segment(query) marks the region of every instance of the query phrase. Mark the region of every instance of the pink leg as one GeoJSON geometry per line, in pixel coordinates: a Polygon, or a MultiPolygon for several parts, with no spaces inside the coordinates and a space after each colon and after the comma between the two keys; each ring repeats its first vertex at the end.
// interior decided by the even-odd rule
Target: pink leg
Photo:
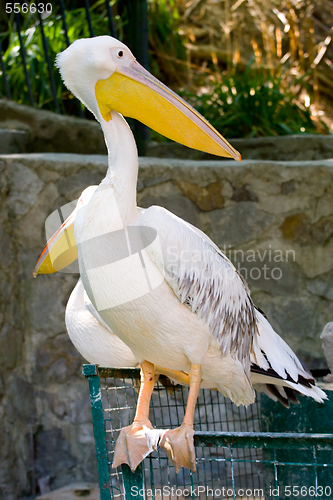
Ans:
{"type": "Polygon", "coordinates": [[[195,454],[193,438],[194,434],[193,424],[195,407],[200,388],[201,380],[201,366],[197,364],[192,364],[189,375],[189,383],[190,387],[185,414],[182,425],[178,428],[166,431],[163,436],[160,443],[160,447],[164,449],[169,459],[176,468],[177,474],[182,466],[190,469],[194,472],[196,471],[195,454]]]}
{"type": "Polygon", "coordinates": [[[156,436],[156,442],[152,443],[148,442],[146,430],[148,429],[152,430],[153,426],[149,420],[149,408],[151,396],[154,388],[155,380],[155,373],[154,366],[151,362],[144,361],[141,365],[141,383],[136,412],[133,424],[122,429],[116,443],[113,467],[117,467],[123,463],[128,464],[133,472],[141,462],[151,451],[157,447],[158,436],[156,436]]]}

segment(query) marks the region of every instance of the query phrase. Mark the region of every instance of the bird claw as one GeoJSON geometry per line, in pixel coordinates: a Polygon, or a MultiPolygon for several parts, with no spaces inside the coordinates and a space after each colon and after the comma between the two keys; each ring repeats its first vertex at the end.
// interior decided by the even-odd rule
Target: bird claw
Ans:
{"type": "Polygon", "coordinates": [[[196,462],[193,437],[194,433],[193,427],[182,423],[180,427],[171,430],[167,430],[163,435],[159,445],[163,448],[172,464],[176,467],[176,473],[178,473],[181,467],[185,467],[195,472],[196,470],[196,462]]]}
{"type": "Polygon", "coordinates": [[[154,429],[151,423],[147,420],[142,422],[133,422],[133,424],[122,429],[116,442],[115,448],[114,459],[112,466],[115,468],[124,463],[128,465],[131,469],[133,473],[139,464],[153,451],[157,449],[157,445],[161,435],[162,431],[154,429]]]}

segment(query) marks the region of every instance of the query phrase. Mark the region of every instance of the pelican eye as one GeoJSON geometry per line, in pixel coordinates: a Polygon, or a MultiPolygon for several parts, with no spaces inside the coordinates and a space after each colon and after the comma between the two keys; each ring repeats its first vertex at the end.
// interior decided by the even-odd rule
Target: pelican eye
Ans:
{"type": "Polygon", "coordinates": [[[117,56],[118,58],[122,58],[124,54],[125,53],[121,50],[120,49],[117,53],[117,56]]]}

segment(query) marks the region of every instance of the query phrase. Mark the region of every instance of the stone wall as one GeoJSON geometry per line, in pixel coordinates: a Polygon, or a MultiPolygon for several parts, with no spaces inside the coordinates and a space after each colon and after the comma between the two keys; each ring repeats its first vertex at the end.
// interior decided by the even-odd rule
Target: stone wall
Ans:
{"type": "MultiPolygon", "coordinates": [[[[38,479],[50,476],[53,489],[75,480],[96,480],[96,471],[88,387],[81,374],[82,359],[71,345],[65,331],[64,310],[68,297],[76,282],[77,276],[61,274],[32,278],[32,269],[44,243],[44,220],[53,210],[77,197],[87,185],[99,183],[106,171],[107,158],[103,156],[84,156],[64,154],[34,154],[0,156],[1,194],[0,223],[0,328],[0,437],[0,497],[13,500],[30,493],[33,465],[38,479]]],[[[325,366],[319,336],[323,327],[333,316],[333,161],[295,162],[244,161],[240,163],[224,161],[189,161],[146,158],[141,160],[138,187],[138,203],[144,207],[158,203],[204,230],[227,254],[247,277],[254,300],[266,313],[279,334],[314,368],[325,366]]]]}
{"type": "Polygon", "coordinates": [[[105,141],[99,124],[95,120],[91,120],[62,115],[48,111],[38,109],[28,106],[17,104],[16,102],[0,99],[0,153],[4,153],[9,154],[13,153],[48,152],[58,152],[84,154],[103,154],[105,151],[105,141]]]}

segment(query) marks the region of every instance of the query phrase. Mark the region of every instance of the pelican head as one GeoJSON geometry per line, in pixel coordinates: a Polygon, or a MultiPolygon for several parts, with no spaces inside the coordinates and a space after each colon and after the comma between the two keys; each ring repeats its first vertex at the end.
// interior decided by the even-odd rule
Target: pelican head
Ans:
{"type": "Polygon", "coordinates": [[[99,119],[98,105],[94,90],[98,81],[107,79],[114,74],[121,59],[134,61],[135,59],[129,49],[121,42],[109,36],[101,36],[93,38],[81,39],[75,41],[64,51],[57,55],[56,62],[65,85],[76,97],[80,99],[89,110],[94,113],[97,119],[99,119]]]}
{"type": "Polygon", "coordinates": [[[63,52],[58,55],[56,63],[66,86],[75,96],[79,98],[101,123],[112,120],[111,112],[115,111],[127,117],[135,118],[154,130],[171,139],[192,148],[220,156],[230,157],[240,161],[240,154],[195,110],[175,93],[153,76],[138,63],[132,53],[123,43],[109,36],[102,36],[93,38],[77,40],[63,52]]]}

